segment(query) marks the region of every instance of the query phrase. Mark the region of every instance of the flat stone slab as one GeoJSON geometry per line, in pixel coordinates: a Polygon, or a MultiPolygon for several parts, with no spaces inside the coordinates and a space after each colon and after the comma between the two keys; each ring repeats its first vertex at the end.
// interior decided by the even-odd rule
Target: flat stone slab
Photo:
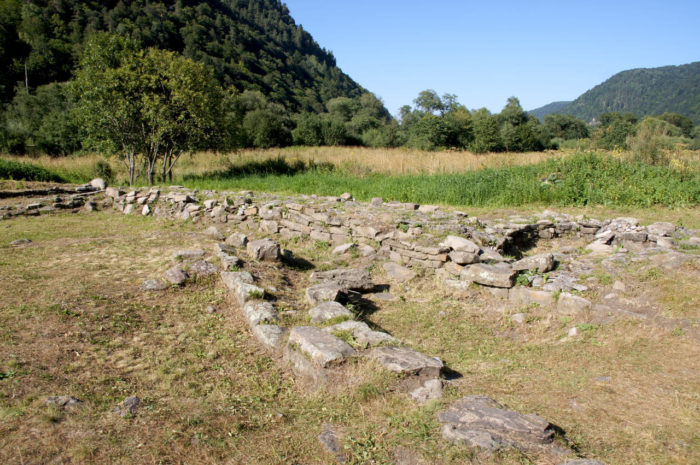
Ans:
{"type": "Polygon", "coordinates": [[[260,324],[252,327],[253,334],[262,345],[271,350],[278,350],[282,347],[285,337],[288,332],[287,328],[271,324],[260,324]]]}
{"type": "Polygon", "coordinates": [[[366,268],[343,268],[327,271],[315,271],[311,274],[310,279],[316,281],[337,283],[342,289],[352,290],[360,292],[367,292],[372,291],[375,287],[370,274],[366,268]]]}
{"type": "Polygon", "coordinates": [[[190,265],[188,269],[188,273],[192,275],[201,276],[207,276],[212,275],[218,272],[218,267],[212,263],[208,261],[204,260],[197,260],[190,265]]]}
{"type": "Polygon", "coordinates": [[[467,396],[458,401],[448,409],[438,414],[439,421],[443,424],[442,431],[443,438],[455,442],[464,442],[472,446],[494,451],[507,447],[513,447],[518,449],[525,450],[538,446],[552,443],[554,436],[554,429],[547,421],[536,415],[532,414],[524,415],[514,411],[506,409],[489,397],[481,396],[467,396]]]}
{"type": "Polygon", "coordinates": [[[222,271],[220,274],[222,280],[225,286],[231,291],[235,292],[238,288],[239,284],[242,283],[253,284],[254,280],[253,276],[247,271],[235,272],[222,271]]]}
{"type": "Polygon", "coordinates": [[[527,270],[536,270],[541,273],[551,271],[554,267],[555,262],[553,254],[549,253],[544,254],[540,254],[524,258],[515,262],[511,265],[512,269],[520,271],[527,270]]]}
{"type": "Polygon", "coordinates": [[[325,368],[343,361],[345,359],[357,355],[357,353],[350,345],[338,338],[316,327],[303,326],[291,328],[288,344],[293,347],[296,346],[297,349],[312,360],[318,366],[325,368]]]}
{"type": "Polygon", "coordinates": [[[592,305],[590,301],[582,297],[571,294],[566,292],[562,292],[557,302],[557,311],[562,314],[567,315],[574,315],[590,309],[592,305]]]}
{"type": "Polygon", "coordinates": [[[340,286],[336,283],[323,283],[306,288],[305,295],[308,302],[313,305],[317,305],[323,302],[344,300],[345,294],[340,286]]]}
{"type": "Polygon", "coordinates": [[[554,303],[554,293],[549,291],[539,290],[526,287],[517,286],[510,289],[508,295],[509,301],[519,304],[527,305],[532,303],[536,303],[542,306],[546,306],[554,303]]]}
{"type": "Polygon", "coordinates": [[[373,347],[385,343],[390,344],[399,342],[396,338],[384,332],[372,330],[366,323],[359,321],[346,321],[324,328],[324,330],[330,334],[333,334],[339,332],[350,332],[359,345],[366,347],[373,347]]]}
{"type": "Polygon", "coordinates": [[[273,305],[268,302],[258,302],[252,301],[246,303],[243,307],[243,311],[249,324],[253,327],[262,323],[274,323],[279,320],[279,316],[273,305]]]}
{"type": "Polygon", "coordinates": [[[398,282],[405,282],[410,280],[416,277],[417,273],[410,269],[396,263],[390,262],[383,263],[383,267],[388,277],[398,282]]]}
{"type": "Polygon", "coordinates": [[[464,265],[476,263],[480,262],[480,258],[478,253],[459,251],[453,251],[448,254],[451,261],[455,263],[460,265],[464,265]]]}
{"type": "Polygon", "coordinates": [[[141,284],[141,289],[145,291],[162,291],[168,289],[169,285],[163,281],[158,279],[148,279],[141,284]]]}
{"type": "Polygon", "coordinates": [[[370,357],[378,361],[386,369],[395,373],[415,375],[427,378],[438,378],[443,367],[443,363],[439,360],[405,347],[379,347],[374,349],[370,353],[370,357]]]}
{"type": "Polygon", "coordinates": [[[517,272],[509,268],[479,263],[465,267],[460,273],[461,279],[477,283],[483,285],[502,288],[509,288],[513,287],[515,277],[517,272]]]}
{"type": "Polygon", "coordinates": [[[321,323],[332,319],[344,317],[350,319],[355,315],[340,303],[333,301],[324,302],[309,310],[309,314],[311,318],[311,323],[321,323]]]}

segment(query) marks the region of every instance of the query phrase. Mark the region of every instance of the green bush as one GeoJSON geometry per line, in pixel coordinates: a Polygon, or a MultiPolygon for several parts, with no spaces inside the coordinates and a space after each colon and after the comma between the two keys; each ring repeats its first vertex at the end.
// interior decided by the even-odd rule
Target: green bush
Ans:
{"type": "Polygon", "coordinates": [[[31,181],[54,182],[66,182],[61,176],[46,169],[29,163],[25,163],[2,159],[0,159],[0,179],[5,179],[31,181]]]}

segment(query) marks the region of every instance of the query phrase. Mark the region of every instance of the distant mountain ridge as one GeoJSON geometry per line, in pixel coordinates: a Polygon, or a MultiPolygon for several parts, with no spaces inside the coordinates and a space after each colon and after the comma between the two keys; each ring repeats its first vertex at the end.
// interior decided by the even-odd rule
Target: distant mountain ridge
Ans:
{"type": "Polygon", "coordinates": [[[533,110],[529,112],[539,118],[551,113],[568,114],[587,121],[597,118],[604,112],[629,112],[638,116],[655,115],[667,112],[681,114],[688,117],[696,124],[700,124],[700,61],[683,65],[633,69],[620,72],[586,92],[568,104],[558,107],[563,102],[555,102],[533,110]]]}

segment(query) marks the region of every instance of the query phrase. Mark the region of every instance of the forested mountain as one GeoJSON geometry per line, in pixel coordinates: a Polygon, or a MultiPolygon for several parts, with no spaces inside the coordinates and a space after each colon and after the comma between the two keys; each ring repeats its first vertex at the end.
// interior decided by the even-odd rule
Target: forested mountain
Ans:
{"type": "Polygon", "coordinates": [[[292,19],[286,6],[278,0],[181,0],[171,1],[127,0],[89,1],[67,0],[0,0],[0,100],[5,103],[11,100],[17,83],[25,81],[25,66],[30,90],[48,83],[69,80],[81,55],[86,38],[91,32],[102,31],[131,36],[142,46],[171,50],[212,67],[216,78],[224,88],[234,87],[237,91],[254,90],[262,92],[269,100],[283,104],[290,111],[322,112],[326,101],[336,97],[358,97],[365,91],[337,67],[332,53],[320,47],[309,34],[292,19]]]}
{"type": "Polygon", "coordinates": [[[549,114],[557,113],[563,108],[572,102],[570,101],[559,101],[557,102],[553,102],[533,110],[528,111],[529,114],[537,118],[542,121],[544,117],[549,114]]]}
{"type": "Polygon", "coordinates": [[[657,115],[667,112],[681,114],[690,118],[695,124],[700,124],[700,61],[684,65],[634,69],[621,72],[581,95],[577,99],[560,109],[553,108],[549,105],[532,111],[531,113],[541,117],[548,113],[568,114],[588,121],[608,112],[631,113],[638,116],[657,115]]]}

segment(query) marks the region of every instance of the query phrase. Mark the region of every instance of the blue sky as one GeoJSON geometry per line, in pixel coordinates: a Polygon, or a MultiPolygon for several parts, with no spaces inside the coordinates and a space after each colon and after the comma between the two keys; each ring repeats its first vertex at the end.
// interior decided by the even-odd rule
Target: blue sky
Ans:
{"type": "Polygon", "coordinates": [[[700,1],[614,1],[546,1],[366,0],[283,0],[295,21],[306,29],[322,47],[333,52],[341,69],[360,84],[380,97],[394,115],[403,104],[411,104],[420,90],[433,89],[440,93],[453,93],[469,109],[485,107],[494,112],[500,111],[510,96],[518,97],[526,111],[557,100],[571,100],[618,72],[626,69],[684,64],[700,60],[700,1]]]}

